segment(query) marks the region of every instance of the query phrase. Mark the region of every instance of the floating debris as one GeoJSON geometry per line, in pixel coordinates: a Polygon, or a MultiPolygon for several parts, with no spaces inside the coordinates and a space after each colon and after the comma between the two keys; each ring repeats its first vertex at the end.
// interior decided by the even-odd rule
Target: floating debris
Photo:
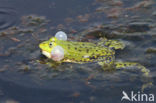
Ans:
{"type": "Polygon", "coordinates": [[[145,32],[150,30],[150,27],[148,23],[144,22],[131,22],[133,23],[129,23],[127,27],[127,30],[126,31],[130,33],[137,32],[145,32]]]}
{"type": "Polygon", "coordinates": [[[77,16],[78,21],[82,23],[87,22],[88,22],[88,20],[90,16],[89,14],[84,14],[86,15],[81,15],[77,16]]]}
{"type": "Polygon", "coordinates": [[[110,18],[116,18],[120,17],[120,16],[122,13],[122,8],[114,8],[110,9],[107,13],[107,16],[110,18]]]}
{"type": "Polygon", "coordinates": [[[155,55],[156,51],[156,48],[151,47],[151,48],[146,49],[146,53],[154,53],[155,55]]]}
{"type": "Polygon", "coordinates": [[[74,92],[72,95],[72,97],[79,97],[80,96],[80,92],[74,92]]]}
{"type": "Polygon", "coordinates": [[[10,99],[6,100],[1,103],[20,103],[18,101],[10,99]]]}
{"type": "Polygon", "coordinates": [[[16,42],[19,42],[22,41],[14,37],[9,37],[10,39],[16,42]]]}
{"type": "Polygon", "coordinates": [[[147,8],[151,7],[152,4],[153,6],[153,0],[146,0],[136,3],[133,7],[125,8],[128,10],[137,10],[143,8],[147,8]]]}
{"type": "Polygon", "coordinates": [[[73,23],[74,22],[73,18],[69,17],[67,18],[65,18],[65,22],[68,24],[73,23]]]}
{"type": "Polygon", "coordinates": [[[66,27],[62,24],[58,24],[57,27],[58,30],[64,30],[65,28],[66,27]]]}

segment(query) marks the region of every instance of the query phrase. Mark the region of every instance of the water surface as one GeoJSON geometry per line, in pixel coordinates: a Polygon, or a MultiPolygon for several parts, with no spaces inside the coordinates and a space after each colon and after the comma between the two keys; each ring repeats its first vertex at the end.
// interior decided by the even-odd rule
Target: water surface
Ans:
{"type": "Polygon", "coordinates": [[[37,60],[42,58],[38,45],[43,40],[47,40],[49,37],[54,36],[57,31],[62,30],[66,32],[70,40],[75,41],[81,41],[96,42],[102,37],[106,37],[109,39],[117,39],[123,41],[126,45],[125,50],[116,50],[116,60],[125,61],[131,61],[140,63],[146,67],[151,71],[150,76],[152,77],[154,86],[145,89],[145,93],[151,93],[156,94],[156,90],[155,86],[156,82],[156,69],[155,71],[156,63],[156,57],[155,59],[156,51],[156,22],[156,5],[154,0],[142,1],[144,0],[78,0],[65,0],[67,1],[59,0],[18,0],[0,0],[0,103],[53,103],[115,103],[121,103],[122,92],[123,90],[130,94],[131,90],[136,92],[141,91],[141,87],[143,83],[141,79],[141,72],[132,70],[105,72],[101,70],[99,65],[95,63],[82,64],[64,63],[54,69],[48,65],[37,62],[37,60]]]}

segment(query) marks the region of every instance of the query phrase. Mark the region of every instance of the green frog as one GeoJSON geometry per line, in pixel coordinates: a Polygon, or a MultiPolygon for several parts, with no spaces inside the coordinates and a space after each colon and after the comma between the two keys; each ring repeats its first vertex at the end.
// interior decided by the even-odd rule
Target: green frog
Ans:
{"type": "MultiPolygon", "coordinates": [[[[39,46],[41,50],[43,55],[44,55],[48,58],[51,59],[52,57],[51,51],[57,46],[61,46],[63,48],[64,52],[64,57],[63,59],[59,61],[54,61],[60,63],[64,62],[81,63],[96,62],[101,65],[103,70],[120,69],[132,68],[135,67],[139,69],[143,74],[143,76],[148,77],[150,71],[140,64],[135,62],[120,62],[115,60],[115,50],[119,49],[123,49],[125,46],[123,42],[116,40],[109,40],[105,38],[104,38],[98,42],[94,43],[88,42],[78,42],[72,41],[60,40],[55,37],[51,37],[50,39],[39,44],[39,46]]],[[[142,86],[143,89],[152,84],[151,82],[142,86]]]]}
{"type": "Polygon", "coordinates": [[[101,41],[97,43],[83,42],[75,42],[71,41],[59,40],[55,37],[50,38],[50,39],[39,44],[39,46],[42,52],[42,54],[49,58],[51,58],[51,52],[55,46],[61,46],[64,50],[64,58],[60,61],[58,62],[65,62],[82,63],[93,62],[97,62],[102,66],[103,70],[106,70],[114,68],[117,69],[133,67],[137,67],[139,69],[143,72],[145,76],[148,76],[149,74],[149,70],[147,69],[142,65],[138,63],[132,62],[121,62],[115,61],[115,50],[118,49],[122,49],[126,46],[121,41],[115,40],[109,40],[105,38],[101,40],[101,41]]]}

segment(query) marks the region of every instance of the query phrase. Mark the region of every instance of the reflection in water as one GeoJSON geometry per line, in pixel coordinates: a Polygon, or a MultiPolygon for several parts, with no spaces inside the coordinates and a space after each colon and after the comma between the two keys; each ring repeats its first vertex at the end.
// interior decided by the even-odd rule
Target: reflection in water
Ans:
{"type": "Polygon", "coordinates": [[[12,26],[16,24],[17,20],[17,13],[14,9],[10,8],[0,8],[0,30],[2,30],[12,26]]]}

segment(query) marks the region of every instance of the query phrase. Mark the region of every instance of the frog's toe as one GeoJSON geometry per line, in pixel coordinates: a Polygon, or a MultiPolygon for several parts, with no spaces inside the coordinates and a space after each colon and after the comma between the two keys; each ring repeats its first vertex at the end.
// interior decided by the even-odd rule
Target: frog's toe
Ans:
{"type": "Polygon", "coordinates": [[[148,83],[143,84],[141,88],[141,90],[143,93],[146,88],[150,88],[154,85],[153,84],[152,82],[148,82],[148,83]]]}

